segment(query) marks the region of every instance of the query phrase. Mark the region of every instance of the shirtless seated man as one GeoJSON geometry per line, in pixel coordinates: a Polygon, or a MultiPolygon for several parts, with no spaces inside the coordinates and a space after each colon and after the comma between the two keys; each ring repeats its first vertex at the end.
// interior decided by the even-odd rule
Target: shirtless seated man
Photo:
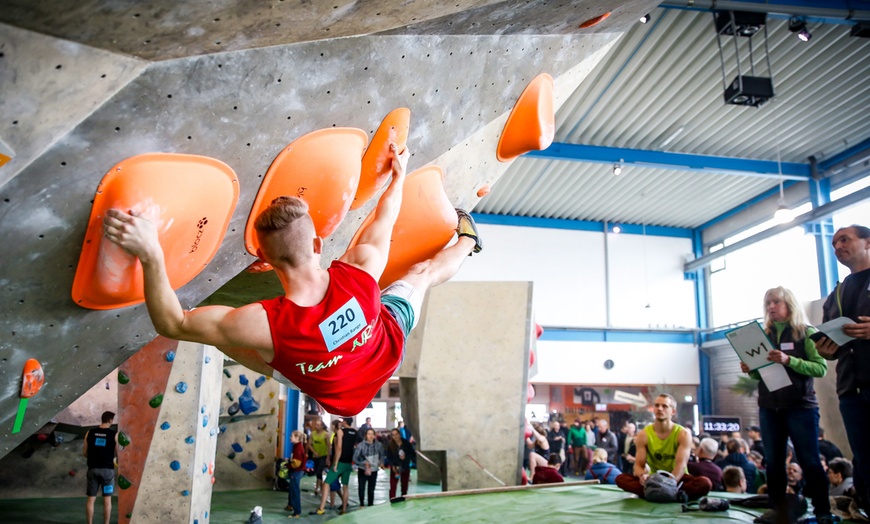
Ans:
{"type": "Polygon", "coordinates": [[[466,211],[458,210],[457,241],[428,260],[412,266],[407,274],[381,291],[377,286],[388,260],[392,230],[400,210],[409,151],[399,154],[392,144],[392,180],[376,204],[374,221],[362,232],[358,242],[325,270],[320,266],[324,240],[316,235],[306,202],[296,197],[279,197],[256,218],[255,227],[259,243],[258,256],[273,266],[284,290],[285,295],[240,307],[206,306],[185,312],[170,284],[155,225],[144,218],[113,209],[104,218],[104,236],[140,260],[143,269],[146,307],[157,332],[165,337],[213,345],[246,367],[289,384],[316,399],[329,413],[350,417],[361,412],[402,362],[406,337],[418,321],[425,292],[455,275],[465,258],[482,247],[473,219],[466,211]]]}

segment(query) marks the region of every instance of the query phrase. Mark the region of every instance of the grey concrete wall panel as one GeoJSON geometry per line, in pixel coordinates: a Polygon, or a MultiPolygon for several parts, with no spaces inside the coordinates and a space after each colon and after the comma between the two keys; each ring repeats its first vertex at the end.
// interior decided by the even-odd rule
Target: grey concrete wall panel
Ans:
{"type": "Polygon", "coordinates": [[[13,159],[0,170],[0,187],[13,177],[54,143],[73,129],[92,112],[139,74],[148,65],[145,61],[46,36],[6,25],[0,23],[0,125],[0,136],[15,152],[13,159]]]}
{"type": "MultiPolygon", "coordinates": [[[[495,487],[500,485],[492,476],[509,486],[519,484],[521,470],[529,343],[532,331],[532,284],[527,282],[445,283],[429,291],[426,300],[426,311],[406,347],[406,359],[398,373],[401,378],[403,411],[409,410],[419,449],[429,456],[429,450],[443,453],[442,489],[449,490],[495,487]],[[455,428],[471,428],[483,438],[459,438],[455,428]],[[474,399],[470,409],[468,399],[474,399]]],[[[433,470],[426,479],[431,482],[437,479],[433,470]]]]}
{"type": "Polygon", "coordinates": [[[151,60],[158,60],[376,33],[419,21],[442,17],[447,14],[489,5],[528,3],[524,1],[505,2],[496,0],[456,0],[449,2],[433,2],[429,0],[395,0],[377,1],[337,0],[328,2],[305,0],[254,2],[238,0],[199,1],[155,0],[144,2],[133,0],[115,0],[110,3],[103,0],[6,0],[0,14],[0,21],[57,37],[151,60]]]}
{"type": "Polygon", "coordinates": [[[223,362],[222,354],[215,347],[181,341],[174,358],[158,420],[169,423],[169,429],[155,428],[131,517],[131,522],[185,522],[204,521],[210,505],[212,491],[211,474],[208,467],[214,460],[219,430],[219,415],[223,362]],[[176,390],[176,385],[183,382],[187,387],[183,393],[176,390]],[[189,444],[184,440],[191,435],[195,439],[189,444]],[[171,467],[172,462],[177,462],[177,468],[171,467]]]}
{"type": "MultiPolygon", "coordinates": [[[[196,306],[254,261],[243,249],[243,229],[257,189],[271,161],[285,145],[306,133],[333,125],[359,127],[373,134],[384,115],[396,107],[410,107],[412,168],[443,159],[450,165],[445,180],[452,203],[470,208],[479,200],[475,193],[482,183],[495,183],[505,166],[480,162],[481,157],[495,158],[493,147],[504,119],[527,82],[537,74],[547,71],[557,79],[566,74],[579,83],[578,63],[586,70],[619,35],[612,33],[492,36],[406,35],[353,37],[193,56],[189,51],[169,53],[185,41],[179,32],[176,47],[167,44],[160,61],[145,66],[137,59],[106,54],[68,42],[50,43],[59,55],[43,54],[45,36],[3,27],[6,45],[16,39],[14,61],[6,51],[0,58],[3,86],[16,85],[10,97],[4,89],[3,108],[17,108],[31,96],[52,118],[42,117],[11,144],[39,143],[0,188],[0,376],[4,385],[0,406],[0,455],[5,454],[153,338],[153,330],[143,305],[107,311],[79,309],[69,297],[95,189],[106,171],[124,158],[147,152],[174,152],[212,156],[230,164],[240,179],[241,195],[223,245],[203,272],[177,292],[184,307],[196,306]],[[30,401],[21,433],[11,435],[25,359],[38,358],[46,372],[46,387],[30,401]],[[66,52],[72,57],[56,74],[79,73],[53,79],[29,62],[45,62],[66,52]],[[464,160],[481,168],[475,171],[455,169],[464,160]],[[97,65],[94,82],[85,63],[97,65]],[[475,149],[469,145],[478,138],[488,141],[475,149]],[[99,83],[106,73],[109,87],[99,83]]],[[[87,34],[90,23],[73,4],[16,2],[0,13],[0,20],[21,26],[20,13],[49,17],[44,25],[87,34]]],[[[326,260],[339,256],[374,202],[349,214],[341,227],[326,241],[326,260]]],[[[124,24],[131,3],[87,2],[89,17],[104,18],[105,32],[124,24]]],[[[152,13],[161,25],[188,15],[201,4],[160,2],[152,13]]],[[[533,1],[543,18],[551,6],[533,1]]],[[[462,10],[486,4],[460,2],[462,10]]],[[[433,11],[420,20],[446,14],[433,11]]],[[[127,39],[138,38],[128,26],[127,39]]],[[[416,18],[416,10],[401,14],[416,18]]],[[[0,133],[10,128],[2,121],[0,133]]],[[[28,26],[49,33],[46,27],[28,26]]]]}

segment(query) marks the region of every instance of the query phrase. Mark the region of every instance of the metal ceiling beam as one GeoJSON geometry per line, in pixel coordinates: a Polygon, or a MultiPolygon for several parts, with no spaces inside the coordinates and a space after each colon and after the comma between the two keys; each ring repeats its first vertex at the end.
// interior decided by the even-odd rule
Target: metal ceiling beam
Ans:
{"type": "Polygon", "coordinates": [[[769,177],[806,181],[812,177],[810,164],[786,162],[781,163],[781,174],[779,163],[775,161],[678,153],[611,147],[563,143],[554,143],[548,148],[541,151],[531,151],[523,156],[527,157],[592,163],[632,165],[640,167],[659,168],[663,169],[769,177]]]}
{"type": "Polygon", "coordinates": [[[819,206],[787,223],[780,224],[723,248],[717,251],[700,257],[684,264],[684,272],[693,271],[709,265],[712,261],[742,248],[753,244],[805,223],[825,219],[842,209],[859,203],[870,198],[870,187],[867,187],[832,202],[819,206]]]}
{"type": "Polygon", "coordinates": [[[870,2],[864,1],[829,0],[825,1],[775,0],[760,2],[733,0],[667,0],[658,6],[664,8],[686,9],[704,11],[740,11],[761,12],[773,14],[804,16],[831,19],[831,22],[842,20],[852,24],[860,20],[870,20],[870,2]],[[862,6],[862,10],[855,9],[862,6]]]}

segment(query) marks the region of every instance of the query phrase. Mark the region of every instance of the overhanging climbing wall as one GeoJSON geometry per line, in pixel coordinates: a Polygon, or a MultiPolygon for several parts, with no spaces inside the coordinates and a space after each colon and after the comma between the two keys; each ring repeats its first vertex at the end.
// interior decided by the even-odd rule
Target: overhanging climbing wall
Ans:
{"type": "MultiPolygon", "coordinates": [[[[433,162],[445,169],[445,189],[454,205],[473,209],[481,187],[493,185],[509,166],[495,160],[495,148],[507,114],[527,83],[543,71],[555,78],[557,103],[573,91],[626,27],[655,2],[627,2],[463,1],[437,5],[430,2],[389,0],[373,3],[344,0],[325,5],[296,1],[252,5],[241,1],[220,2],[159,0],[142,5],[133,1],[58,2],[47,0],[9,0],[0,15],[0,138],[17,154],[0,169],[0,359],[0,379],[6,386],[0,399],[0,454],[5,454],[100,379],[155,337],[143,305],[98,312],[77,307],[69,297],[95,190],[106,170],[128,157],[153,151],[211,156],[230,165],[239,177],[240,197],[221,248],[207,267],[178,293],[184,307],[193,307],[222,288],[222,299],[247,300],[277,293],[275,289],[254,295],[231,280],[254,261],[244,250],[243,228],[262,177],[280,149],[307,132],[335,126],[359,127],[371,135],[386,113],[400,106],[411,109],[410,148],[412,169],[433,162]],[[20,433],[12,433],[22,368],[28,357],[42,362],[46,384],[29,402],[20,433]],[[577,25],[605,11],[614,11],[604,23],[587,31],[577,25]]],[[[349,213],[325,245],[325,259],[339,256],[374,202],[349,213]]]]}

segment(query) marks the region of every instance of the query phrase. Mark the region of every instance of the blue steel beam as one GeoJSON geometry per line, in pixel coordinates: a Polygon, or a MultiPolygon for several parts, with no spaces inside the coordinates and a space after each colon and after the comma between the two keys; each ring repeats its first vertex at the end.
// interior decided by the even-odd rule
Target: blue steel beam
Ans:
{"type": "Polygon", "coordinates": [[[562,143],[554,143],[548,148],[541,151],[532,151],[523,155],[527,157],[581,162],[630,165],[675,170],[771,177],[805,181],[811,178],[810,164],[786,162],[781,163],[781,175],[779,163],[775,161],[667,152],[624,148],[562,143]]]}
{"type": "Polygon", "coordinates": [[[835,155],[828,159],[819,162],[817,167],[820,172],[824,173],[839,163],[849,159],[852,157],[865,152],[870,152],[870,138],[869,138],[835,155]]]}

